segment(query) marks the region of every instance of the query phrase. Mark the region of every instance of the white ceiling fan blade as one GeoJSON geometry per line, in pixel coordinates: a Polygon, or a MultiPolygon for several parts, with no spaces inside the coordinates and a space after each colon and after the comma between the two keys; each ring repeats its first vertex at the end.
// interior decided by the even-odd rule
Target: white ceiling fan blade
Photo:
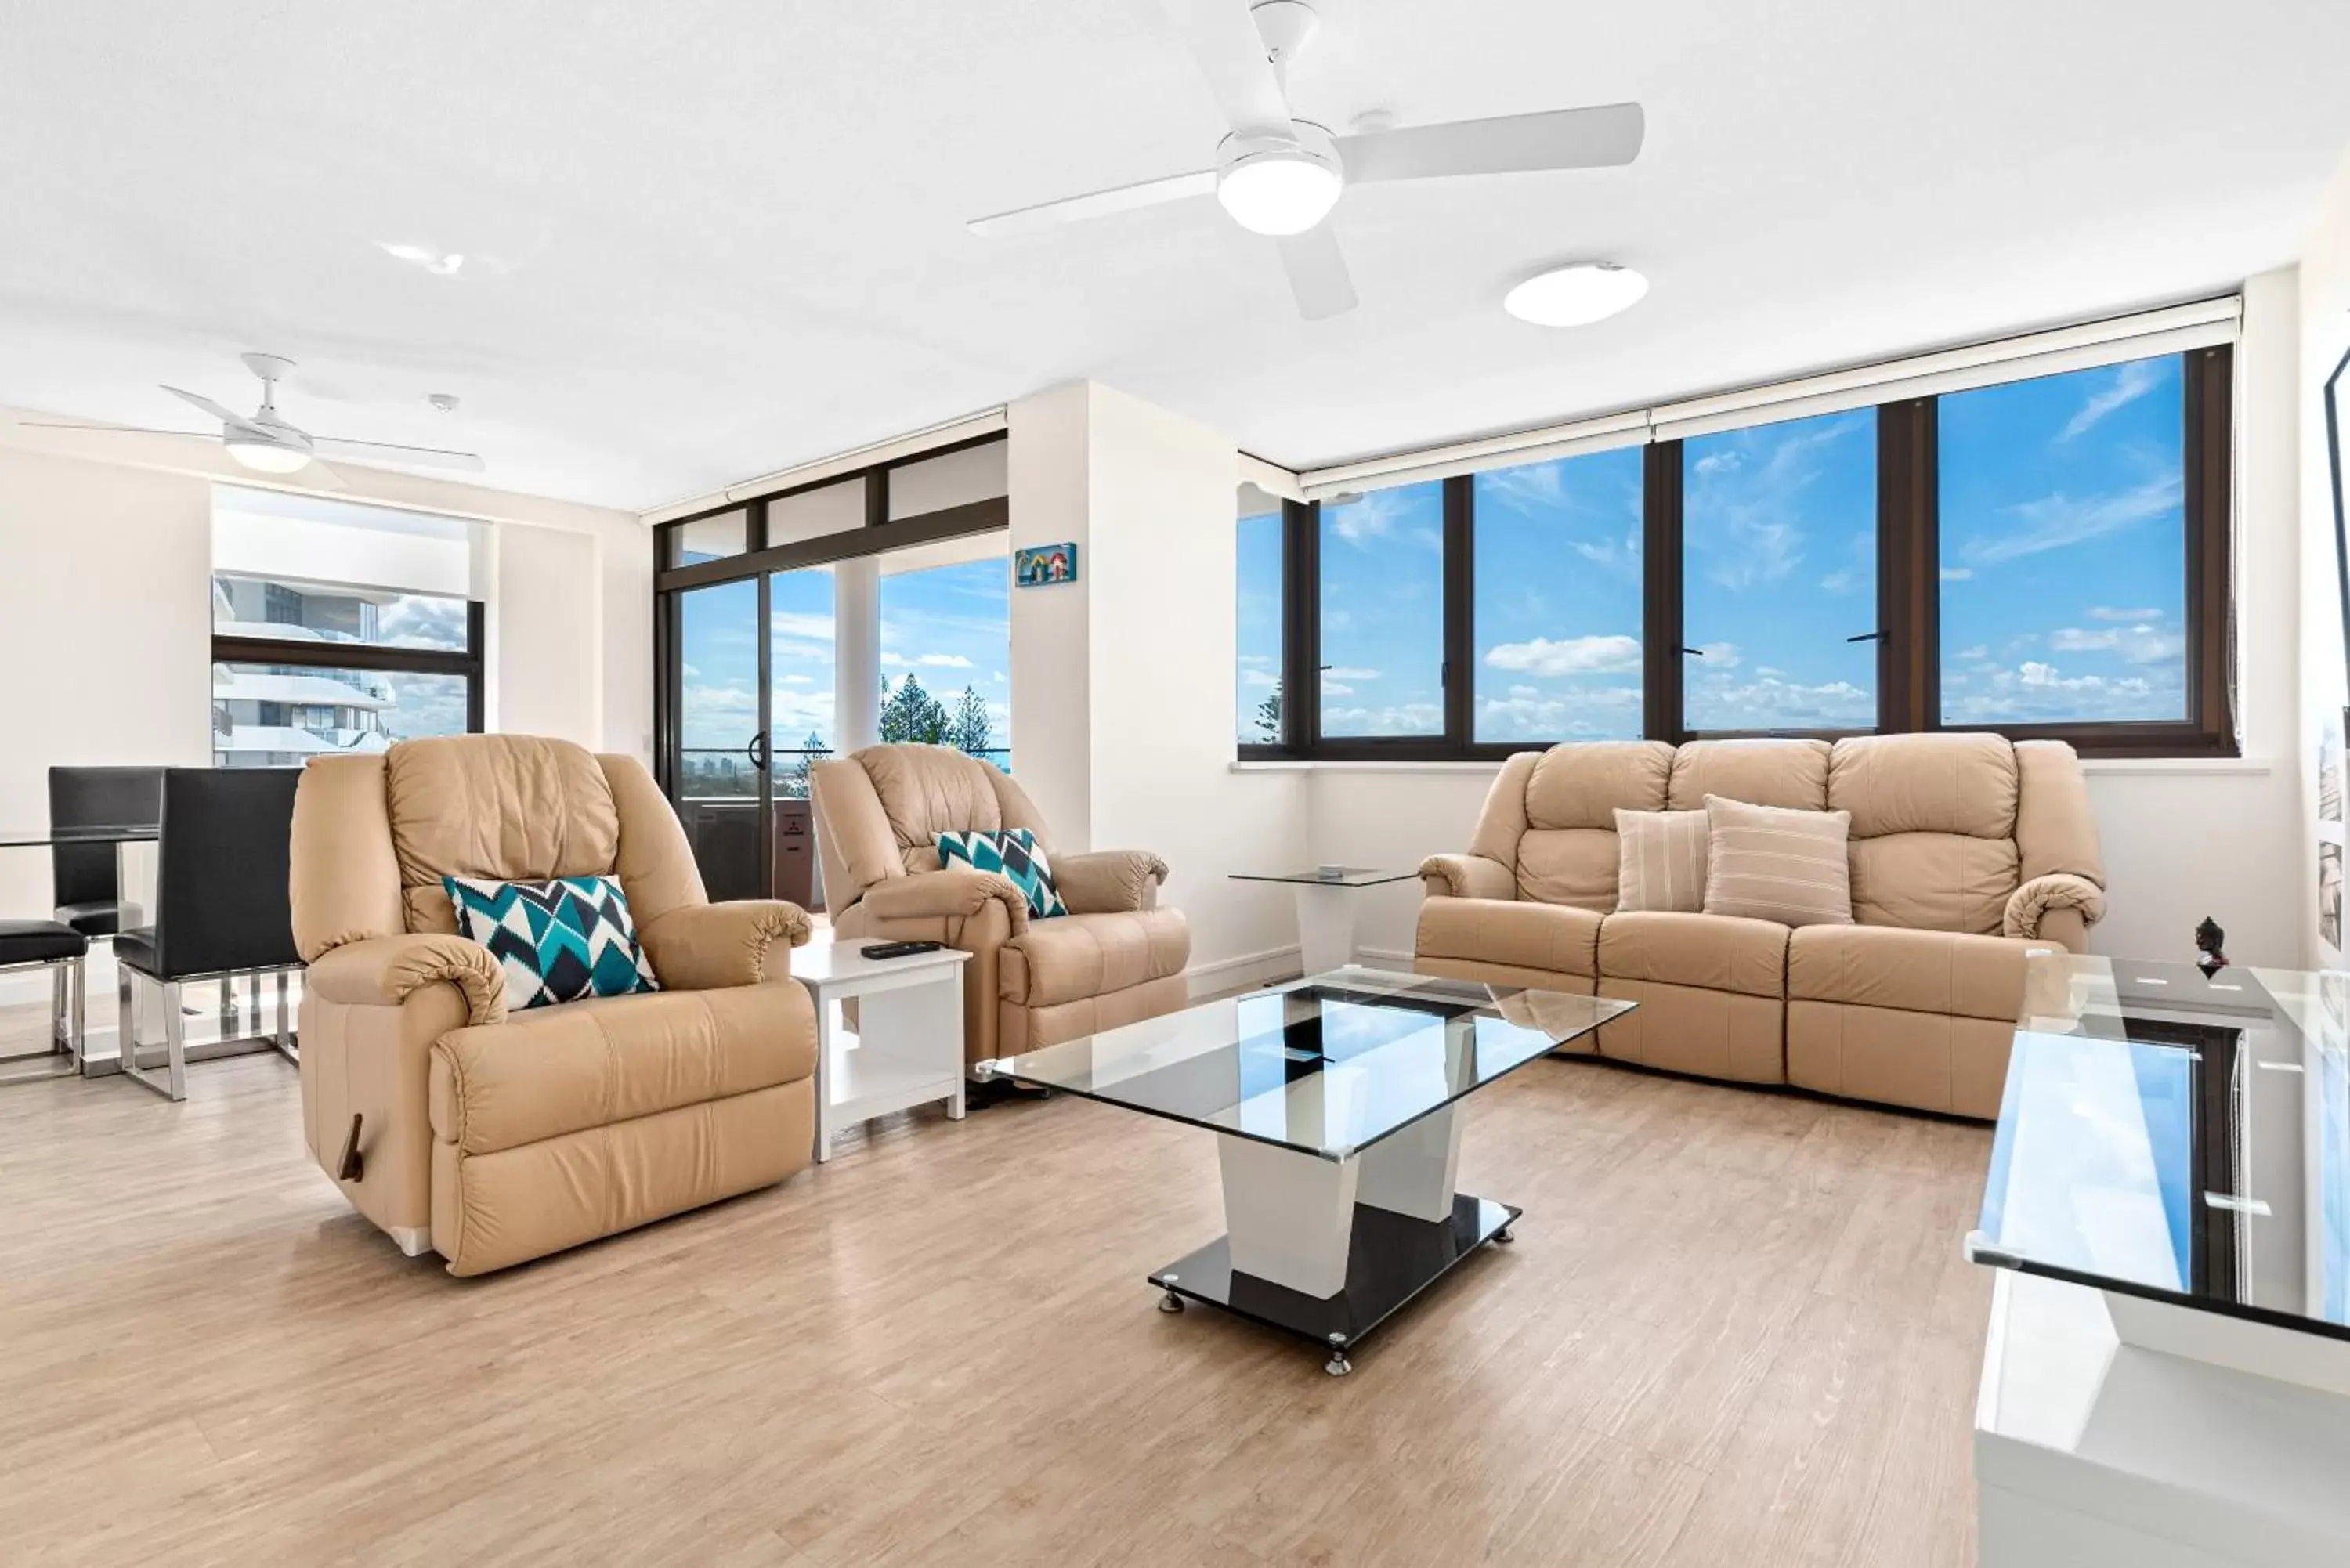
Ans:
{"type": "Polygon", "coordinates": [[[27,420],[16,421],[20,428],[42,428],[111,433],[130,433],[174,436],[214,441],[222,440],[219,432],[204,432],[123,426],[94,422],[54,421],[27,420]]]}
{"type": "Polygon", "coordinates": [[[1410,128],[1337,138],[1337,146],[1348,182],[1354,182],[1609,166],[1628,163],[1638,156],[1644,137],[1644,115],[1638,104],[1627,103],[1410,128]]]}
{"type": "Polygon", "coordinates": [[[1267,48],[1244,0],[1159,0],[1160,7],[1197,62],[1231,129],[1235,131],[1287,131],[1293,119],[1267,48]]]}
{"type": "Polygon", "coordinates": [[[1201,171],[1105,190],[971,220],[966,227],[974,234],[993,236],[1035,232],[1066,223],[1196,196],[1214,194],[1217,176],[1213,171],[1201,171]]]}
{"type": "Polygon", "coordinates": [[[339,473],[326,462],[314,458],[300,472],[307,486],[313,489],[334,492],[348,491],[349,486],[339,473]]]}
{"type": "Polygon", "coordinates": [[[1275,243],[1301,314],[1307,320],[1326,319],[1352,310],[1357,305],[1357,297],[1336,236],[1326,223],[1300,234],[1280,237],[1275,243]]]}
{"type": "Polygon", "coordinates": [[[249,416],[238,414],[207,397],[164,384],[161,389],[227,424],[235,427],[251,427],[254,423],[249,416]]]}
{"type": "Polygon", "coordinates": [[[479,455],[463,452],[312,435],[310,439],[313,451],[321,456],[340,456],[360,461],[371,459],[412,465],[435,466],[474,472],[483,472],[486,464],[479,455]]]}

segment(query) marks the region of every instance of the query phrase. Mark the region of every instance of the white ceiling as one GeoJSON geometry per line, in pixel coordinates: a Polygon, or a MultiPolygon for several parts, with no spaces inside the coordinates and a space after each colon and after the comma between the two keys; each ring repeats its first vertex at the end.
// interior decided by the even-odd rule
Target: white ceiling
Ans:
{"type": "Polygon", "coordinates": [[[398,5],[0,0],[0,402],[153,427],[182,422],[161,379],[250,405],[235,350],[264,348],[301,360],[286,411],[327,434],[479,449],[494,486],[645,507],[1088,375],[1195,416],[1275,462],[1305,467],[2218,290],[2285,261],[2350,130],[2350,6],[2272,0],[2002,0],[1929,5],[1865,0],[1607,5],[1544,0],[1323,0],[1324,38],[1292,78],[1299,111],[1342,130],[1367,110],[1414,123],[1634,99],[1647,106],[1648,142],[1629,169],[1366,187],[1335,214],[1364,306],[1327,323],[1299,321],[1270,248],[1205,202],[1127,214],[1048,235],[983,241],[963,231],[967,216],[1208,164],[1222,122],[1152,0],[706,0],[698,4],[416,0],[398,5]],[[1502,315],[1503,288],[1548,262],[1613,256],[1653,277],[1648,300],[1601,327],[1545,332],[1502,315]],[[385,254],[384,242],[465,255],[450,278],[385,254]],[[464,399],[454,417],[424,407],[433,390],[464,399]]]}

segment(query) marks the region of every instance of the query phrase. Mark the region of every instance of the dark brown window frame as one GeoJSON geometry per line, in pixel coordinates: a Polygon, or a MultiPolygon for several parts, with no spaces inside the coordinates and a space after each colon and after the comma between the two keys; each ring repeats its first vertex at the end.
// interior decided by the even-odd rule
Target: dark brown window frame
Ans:
{"type": "MultiPolygon", "coordinates": [[[[2184,381],[2185,555],[2188,718],[2184,721],[1947,725],[1941,722],[1940,680],[1938,399],[1930,396],[1877,403],[1877,726],[1873,730],[1691,732],[1683,723],[1683,454],[1679,440],[1650,442],[1643,457],[1642,733],[1674,742],[1733,735],[1815,736],[1964,730],[2066,742],[2084,756],[2220,758],[2239,756],[2231,682],[2233,348],[2226,344],[2180,352],[2184,381]]],[[[1474,476],[1465,474],[1444,479],[1442,735],[1326,738],[1320,734],[1320,503],[1284,502],[1282,742],[1238,742],[1243,762],[1482,762],[1556,742],[1474,741],[1474,476]]]]}
{"type": "Polygon", "coordinates": [[[213,663],[252,663],[313,669],[347,670],[462,677],[466,682],[466,721],[468,732],[482,732],[485,725],[485,606],[483,601],[467,599],[466,646],[463,650],[412,648],[392,645],[330,642],[256,636],[213,635],[210,656],[213,663]]]}

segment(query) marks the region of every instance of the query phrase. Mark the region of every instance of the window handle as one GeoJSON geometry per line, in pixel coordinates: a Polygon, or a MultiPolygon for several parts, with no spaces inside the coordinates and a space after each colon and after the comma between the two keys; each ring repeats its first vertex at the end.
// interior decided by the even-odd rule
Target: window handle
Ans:
{"type": "Polygon", "coordinates": [[[1848,637],[1845,639],[1848,644],[1878,640],[1882,639],[1885,634],[1880,630],[1848,637]]]}
{"type": "Polygon", "coordinates": [[[1681,654],[1690,656],[1703,657],[1705,652],[1702,649],[1684,646],[1679,650],[1681,654]]]}

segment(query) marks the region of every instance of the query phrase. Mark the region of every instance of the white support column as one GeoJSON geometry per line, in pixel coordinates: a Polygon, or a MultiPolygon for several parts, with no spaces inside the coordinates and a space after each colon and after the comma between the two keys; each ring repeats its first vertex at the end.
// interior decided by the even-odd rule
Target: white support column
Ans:
{"type": "Polygon", "coordinates": [[[1425,1220],[1441,1222],[1452,1218],[1462,1123],[1456,1106],[1448,1106],[1373,1145],[1358,1158],[1362,1168],[1357,1193],[1358,1202],[1425,1220]]]}
{"type": "Polygon", "coordinates": [[[836,756],[878,743],[880,678],[879,562],[876,556],[837,562],[833,567],[836,673],[834,747],[836,756]]]}
{"type": "Polygon", "coordinates": [[[1308,976],[1345,967],[1353,961],[1358,889],[1339,885],[1294,884],[1300,941],[1302,973],[1308,976]]]}
{"type": "Polygon", "coordinates": [[[1360,1161],[1335,1161],[1225,1134],[1217,1139],[1232,1268],[1319,1300],[1337,1294],[1345,1286],[1360,1161]]]}

